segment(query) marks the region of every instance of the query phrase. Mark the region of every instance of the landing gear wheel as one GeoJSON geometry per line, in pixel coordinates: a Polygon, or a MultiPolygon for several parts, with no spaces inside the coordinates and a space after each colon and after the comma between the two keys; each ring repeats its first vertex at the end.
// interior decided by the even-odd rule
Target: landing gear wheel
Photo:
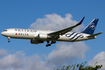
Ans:
{"type": "Polygon", "coordinates": [[[46,47],[51,46],[51,44],[47,44],[46,47]]]}
{"type": "Polygon", "coordinates": [[[48,40],[47,43],[46,47],[51,46],[51,43],[50,45],[48,40]]]}
{"type": "Polygon", "coordinates": [[[51,46],[51,44],[55,44],[57,42],[55,41],[51,41],[50,45],[48,40],[47,43],[46,47],[51,46]]]}
{"type": "Polygon", "coordinates": [[[52,41],[51,44],[55,44],[56,42],[57,41],[52,41]]]}
{"type": "Polygon", "coordinates": [[[8,42],[10,42],[9,40],[8,42]]]}

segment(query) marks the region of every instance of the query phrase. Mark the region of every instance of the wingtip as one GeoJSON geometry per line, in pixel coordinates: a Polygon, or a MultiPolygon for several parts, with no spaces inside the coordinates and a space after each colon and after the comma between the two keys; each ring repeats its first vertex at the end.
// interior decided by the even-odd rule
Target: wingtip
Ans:
{"type": "Polygon", "coordinates": [[[80,25],[83,21],[85,17],[83,17],[78,24],[80,25]]]}
{"type": "Polygon", "coordinates": [[[85,18],[84,16],[83,19],[85,18]]]}
{"type": "Polygon", "coordinates": [[[103,32],[100,32],[101,35],[103,32]]]}
{"type": "Polygon", "coordinates": [[[81,20],[83,21],[85,17],[84,16],[81,20]]]}

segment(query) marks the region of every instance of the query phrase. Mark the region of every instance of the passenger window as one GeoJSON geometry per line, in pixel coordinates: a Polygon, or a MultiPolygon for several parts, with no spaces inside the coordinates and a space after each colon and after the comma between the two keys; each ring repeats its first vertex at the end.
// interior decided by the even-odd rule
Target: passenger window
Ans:
{"type": "Polygon", "coordinates": [[[14,30],[17,31],[17,29],[14,30]]]}
{"type": "Polygon", "coordinates": [[[26,31],[29,32],[29,30],[26,31]]]}
{"type": "Polygon", "coordinates": [[[20,31],[20,29],[17,30],[20,31]]]}
{"type": "Polygon", "coordinates": [[[36,30],[33,31],[36,32],[36,30]]]}
{"type": "Polygon", "coordinates": [[[23,29],[20,30],[23,32],[23,29]]]}
{"type": "Polygon", "coordinates": [[[26,32],[26,29],[23,30],[26,32]]]}
{"type": "Polygon", "coordinates": [[[32,32],[33,32],[33,30],[29,30],[32,32]]]}

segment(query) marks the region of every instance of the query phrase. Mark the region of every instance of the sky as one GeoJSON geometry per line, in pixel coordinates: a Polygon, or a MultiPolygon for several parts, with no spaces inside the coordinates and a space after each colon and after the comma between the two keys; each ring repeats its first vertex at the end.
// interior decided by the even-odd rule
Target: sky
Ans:
{"type": "Polygon", "coordinates": [[[105,70],[105,42],[105,37],[104,39],[105,33],[104,35],[105,30],[104,25],[105,27],[105,22],[104,18],[105,14],[105,1],[103,0],[77,0],[79,1],[73,0],[1,0],[0,3],[0,32],[1,32],[6,29],[11,28],[37,29],[44,30],[52,30],[57,31],[64,28],[69,27],[79,22],[82,17],[85,17],[83,24],[72,30],[78,32],[79,32],[83,30],[94,18],[98,18],[99,20],[95,33],[102,32],[104,33],[96,37],[98,38],[96,39],[85,41],[70,43],[72,42],[58,42],[48,47],[44,46],[48,43],[44,42],[43,44],[32,44],[31,45],[30,40],[16,39],[10,39],[11,41],[9,44],[7,38],[1,35],[0,36],[0,70],[42,70],[42,69],[46,70],[50,70],[54,69],[61,68],[64,66],[62,65],[67,65],[84,62],[87,61],[87,65],[93,65],[97,62],[103,65],[103,68],[100,70],[105,70]]]}

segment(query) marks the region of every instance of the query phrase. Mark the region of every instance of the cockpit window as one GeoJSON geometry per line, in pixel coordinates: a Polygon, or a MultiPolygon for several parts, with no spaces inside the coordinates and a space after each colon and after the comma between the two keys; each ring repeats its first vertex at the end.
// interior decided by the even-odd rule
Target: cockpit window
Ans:
{"type": "Polygon", "coordinates": [[[6,31],[8,30],[3,30],[6,31]]]}

